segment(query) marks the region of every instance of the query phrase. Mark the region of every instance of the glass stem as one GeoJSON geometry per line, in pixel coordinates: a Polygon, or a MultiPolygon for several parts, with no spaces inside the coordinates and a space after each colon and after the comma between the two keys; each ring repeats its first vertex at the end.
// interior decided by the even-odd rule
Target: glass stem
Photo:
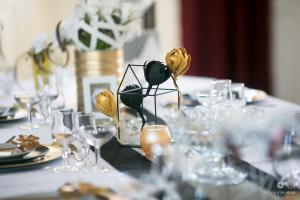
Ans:
{"type": "Polygon", "coordinates": [[[95,164],[98,165],[101,159],[101,149],[102,148],[98,147],[96,148],[95,149],[95,164]]]}
{"type": "Polygon", "coordinates": [[[48,111],[47,115],[48,113],[48,118],[50,118],[52,113],[51,105],[51,101],[49,97],[47,97],[47,107],[48,111]]]}
{"type": "Polygon", "coordinates": [[[220,168],[223,169],[224,169],[228,166],[227,165],[225,158],[226,160],[225,156],[224,158],[221,158],[219,164],[220,164],[220,168]]]}
{"type": "Polygon", "coordinates": [[[213,118],[212,113],[213,115],[212,110],[212,105],[209,105],[208,108],[208,121],[209,119],[208,123],[208,127],[211,132],[211,130],[213,122],[213,118]]]}
{"type": "Polygon", "coordinates": [[[64,167],[68,167],[70,164],[68,157],[69,159],[69,153],[68,146],[64,144],[63,147],[63,165],[64,167]]]}
{"type": "Polygon", "coordinates": [[[27,121],[28,125],[30,125],[31,127],[32,121],[32,117],[31,108],[31,104],[29,103],[26,104],[27,112],[27,121]]]}

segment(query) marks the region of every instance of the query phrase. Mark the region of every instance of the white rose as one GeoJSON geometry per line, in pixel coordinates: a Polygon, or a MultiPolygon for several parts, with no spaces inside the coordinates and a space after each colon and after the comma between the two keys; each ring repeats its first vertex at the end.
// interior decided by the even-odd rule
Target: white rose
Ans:
{"type": "Polygon", "coordinates": [[[78,25],[80,21],[77,17],[72,17],[65,19],[62,24],[60,29],[61,37],[62,35],[62,40],[67,39],[73,39],[75,38],[77,33],[78,25]]]}

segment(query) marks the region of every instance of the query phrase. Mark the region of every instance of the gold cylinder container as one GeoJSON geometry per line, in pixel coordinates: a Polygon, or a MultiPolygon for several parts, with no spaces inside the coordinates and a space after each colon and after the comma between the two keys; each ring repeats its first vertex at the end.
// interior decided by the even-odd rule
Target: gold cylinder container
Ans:
{"type": "Polygon", "coordinates": [[[122,76],[123,72],[122,68],[123,66],[123,49],[117,49],[115,50],[92,51],[86,52],[80,52],[76,51],[75,54],[76,72],[77,86],[78,106],[78,110],[83,110],[84,106],[83,89],[83,85],[82,81],[84,77],[94,77],[114,75],[120,80],[122,76]]]}

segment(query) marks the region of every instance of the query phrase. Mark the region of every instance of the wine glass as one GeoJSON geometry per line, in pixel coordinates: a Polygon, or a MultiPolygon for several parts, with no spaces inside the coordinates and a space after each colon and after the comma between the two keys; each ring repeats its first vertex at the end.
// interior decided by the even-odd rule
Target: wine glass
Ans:
{"type": "Polygon", "coordinates": [[[59,109],[59,110],[62,114],[64,118],[64,123],[72,132],[74,139],[70,145],[69,145],[71,148],[76,160],[76,165],[80,170],[87,171],[89,166],[89,156],[90,148],[88,144],[87,144],[85,140],[79,133],[80,126],[93,124],[94,127],[95,125],[95,120],[93,114],[91,113],[88,114],[83,112],[79,112],[75,113],[73,109],[67,108],[63,108],[65,109],[59,109]]]}
{"type": "Polygon", "coordinates": [[[229,79],[218,79],[220,80],[215,80],[211,82],[211,91],[216,91],[219,95],[222,104],[226,105],[230,105],[231,103],[232,98],[231,85],[231,80],[229,79]]]}
{"type": "Polygon", "coordinates": [[[108,172],[108,169],[104,166],[100,164],[101,156],[101,146],[110,140],[114,135],[116,131],[115,125],[112,123],[108,123],[110,124],[103,124],[96,126],[98,127],[94,126],[84,125],[80,127],[79,132],[89,145],[93,146],[95,149],[95,162],[93,167],[91,168],[95,171],[102,173],[108,172]]]}
{"type": "Polygon", "coordinates": [[[45,120],[47,121],[48,120],[49,121],[51,116],[52,110],[52,102],[59,96],[58,83],[55,76],[54,75],[51,75],[47,76],[38,76],[38,81],[40,98],[41,102],[46,102],[46,109],[41,109],[42,112],[45,112],[41,114],[48,119],[45,120]]]}
{"type": "MultiPolygon", "coordinates": [[[[228,152],[226,140],[222,136],[218,130],[216,133],[208,133],[207,135],[203,134],[199,137],[200,141],[207,140],[210,145],[206,145],[206,150],[199,151],[195,148],[199,154],[198,158],[193,157],[193,166],[190,171],[189,178],[192,182],[197,183],[206,183],[216,185],[225,185],[238,184],[242,182],[246,178],[247,174],[244,173],[237,170],[231,166],[231,162],[226,156],[228,152]]],[[[198,142],[200,144],[204,142],[198,142]]]]}
{"type": "MultiPolygon", "coordinates": [[[[186,143],[185,142],[186,137],[184,137],[185,135],[183,131],[183,127],[184,123],[182,114],[178,108],[171,107],[167,109],[164,115],[164,118],[170,130],[172,139],[177,145],[181,145],[186,143]]],[[[185,107],[181,108],[184,109],[184,108],[185,107]]]]}
{"type": "Polygon", "coordinates": [[[69,155],[71,152],[69,146],[75,139],[70,129],[64,125],[63,117],[63,113],[57,110],[55,111],[54,111],[52,115],[53,117],[51,131],[52,138],[59,144],[62,145],[63,149],[63,165],[54,169],[55,172],[72,172],[77,171],[77,167],[76,166],[72,166],[70,162],[69,155]]]}
{"type": "MultiPolygon", "coordinates": [[[[99,161],[101,157],[100,149],[102,145],[111,139],[116,131],[113,123],[112,120],[102,120],[100,125],[96,127],[96,122],[95,117],[93,113],[85,112],[78,112],[75,114],[74,121],[74,130],[79,136],[85,140],[87,144],[88,144],[86,148],[90,148],[89,147],[88,145],[95,147],[95,162],[93,163],[92,170],[103,172],[105,172],[109,170],[103,166],[100,165],[99,161]]],[[[86,167],[90,167],[90,164],[89,164],[86,159],[86,167]]]]}
{"type": "Polygon", "coordinates": [[[79,131],[80,128],[85,126],[96,127],[96,122],[94,114],[90,112],[77,112],[76,114],[75,112],[74,121],[74,129],[75,131],[79,131]]]}
{"type": "Polygon", "coordinates": [[[26,91],[22,92],[18,92],[14,94],[14,98],[17,102],[19,104],[22,106],[26,106],[27,112],[27,124],[25,125],[20,126],[20,129],[27,130],[31,130],[35,128],[38,128],[38,125],[33,125],[32,122],[32,106],[38,103],[38,97],[36,93],[34,92],[29,91],[26,91]]]}
{"type": "MultiPolygon", "coordinates": [[[[232,103],[231,82],[230,80],[216,80],[211,82],[211,89],[208,97],[204,95],[198,95],[199,101],[203,101],[206,102],[201,104],[208,109],[206,109],[206,114],[202,115],[199,115],[202,120],[198,120],[203,129],[198,133],[193,142],[197,145],[209,141],[209,145],[205,145],[205,152],[202,147],[199,152],[202,157],[198,160],[196,165],[190,176],[191,180],[202,183],[208,183],[218,185],[237,184],[241,182],[246,178],[246,174],[235,170],[233,167],[229,166],[225,159],[228,150],[227,147],[226,138],[224,138],[224,125],[227,119],[231,117],[231,107],[232,103]]],[[[195,150],[199,149],[196,146],[195,150]]]]}
{"type": "Polygon", "coordinates": [[[232,100],[233,105],[239,107],[244,107],[246,104],[245,91],[244,93],[245,87],[244,83],[233,83],[232,85],[231,83],[232,100]]]}

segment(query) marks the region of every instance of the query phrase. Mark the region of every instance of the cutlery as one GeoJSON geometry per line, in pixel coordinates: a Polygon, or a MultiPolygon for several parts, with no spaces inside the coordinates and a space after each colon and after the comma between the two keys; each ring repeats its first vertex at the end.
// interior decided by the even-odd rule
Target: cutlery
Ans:
{"type": "Polygon", "coordinates": [[[12,136],[10,139],[5,142],[5,143],[9,143],[13,141],[16,136],[12,136]]]}

